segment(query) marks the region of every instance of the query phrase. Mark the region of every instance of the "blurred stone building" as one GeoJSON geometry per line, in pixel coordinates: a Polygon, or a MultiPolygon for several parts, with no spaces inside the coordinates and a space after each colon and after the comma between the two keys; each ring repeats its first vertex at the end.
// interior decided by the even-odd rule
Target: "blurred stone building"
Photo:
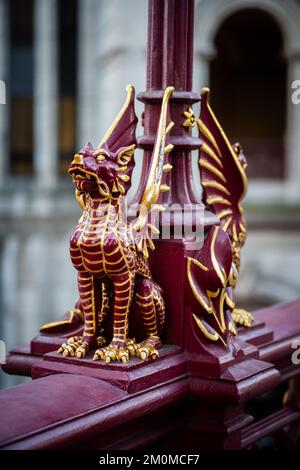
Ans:
{"type": "MultiPolygon", "coordinates": [[[[133,83],[138,91],[145,90],[147,25],[147,0],[0,0],[0,79],[6,83],[6,104],[0,104],[0,337],[8,347],[29,341],[41,323],[55,319],[72,306],[77,298],[75,273],[68,255],[68,239],[80,212],[74,200],[72,186],[65,172],[73,153],[89,140],[94,144],[98,143],[122,104],[126,83],[133,83]]],[[[249,189],[245,205],[249,228],[249,235],[243,253],[241,278],[238,291],[240,306],[255,308],[298,297],[300,290],[300,106],[292,103],[293,82],[300,79],[300,1],[294,0],[197,0],[196,4],[194,89],[209,85],[213,106],[232,142],[239,139],[249,162],[249,189]]],[[[131,195],[137,187],[143,154],[137,152],[137,162],[131,195]]],[[[1,375],[3,385],[15,383],[16,378],[5,378],[1,375]]],[[[137,114],[141,116],[142,106],[137,103],[137,114]]]]}

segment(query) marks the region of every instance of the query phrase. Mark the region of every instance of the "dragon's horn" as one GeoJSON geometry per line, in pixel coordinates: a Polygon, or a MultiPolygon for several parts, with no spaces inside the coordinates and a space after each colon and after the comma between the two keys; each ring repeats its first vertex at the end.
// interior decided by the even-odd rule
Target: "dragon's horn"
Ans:
{"type": "Polygon", "coordinates": [[[168,122],[169,115],[168,108],[169,100],[174,90],[174,87],[170,86],[165,89],[162,103],[160,116],[153,153],[152,155],[147,184],[141,199],[141,204],[143,208],[140,213],[134,225],[135,230],[140,230],[147,222],[149,212],[151,211],[157,202],[161,191],[167,190],[167,186],[161,184],[163,174],[164,160],[164,155],[172,150],[173,146],[170,144],[166,146],[166,134],[170,131],[174,124],[173,122],[168,122]]]}
{"type": "Polygon", "coordinates": [[[109,129],[106,133],[98,147],[101,148],[106,145],[112,153],[123,147],[126,147],[136,143],[135,133],[138,120],[135,112],[134,107],[135,91],[133,85],[129,85],[126,87],[127,95],[126,100],[123,106],[109,129]]]}

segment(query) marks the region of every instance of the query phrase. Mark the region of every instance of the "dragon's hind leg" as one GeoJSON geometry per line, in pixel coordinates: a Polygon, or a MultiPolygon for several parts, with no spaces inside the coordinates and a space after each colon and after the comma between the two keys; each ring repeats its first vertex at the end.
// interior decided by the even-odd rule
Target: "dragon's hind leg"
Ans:
{"type": "Polygon", "coordinates": [[[149,359],[147,358],[157,359],[158,355],[158,348],[161,347],[161,341],[159,337],[164,324],[165,314],[165,307],[160,287],[151,279],[142,279],[140,282],[135,294],[136,298],[135,301],[138,312],[142,319],[144,330],[146,337],[142,342],[135,345],[135,351],[136,355],[144,360],[149,359]]]}
{"type": "Polygon", "coordinates": [[[78,272],[78,287],[82,309],[84,314],[84,327],[82,336],[72,337],[68,339],[67,343],[63,343],[57,352],[66,356],[75,356],[78,358],[86,357],[90,349],[91,348],[95,347],[98,328],[97,321],[97,313],[99,309],[100,298],[99,293],[99,286],[97,280],[94,279],[91,274],[84,272],[78,272]]]}
{"type": "Polygon", "coordinates": [[[114,288],[114,301],[113,324],[113,338],[109,345],[105,347],[101,347],[95,351],[93,358],[95,360],[103,360],[107,363],[114,361],[126,362],[129,360],[130,352],[130,348],[128,348],[128,333],[129,311],[131,306],[134,283],[134,278],[130,272],[128,272],[122,276],[113,280],[114,288]]]}

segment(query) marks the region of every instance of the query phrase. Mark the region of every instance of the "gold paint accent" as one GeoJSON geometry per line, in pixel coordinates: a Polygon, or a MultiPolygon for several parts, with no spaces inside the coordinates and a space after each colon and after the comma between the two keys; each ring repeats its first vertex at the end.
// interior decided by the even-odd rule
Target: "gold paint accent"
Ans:
{"type": "Polygon", "coordinates": [[[127,167],[128,169],[127,165],[125,165],[120,167],[116,170],[119,172],[123,172],[127,171],[127,167]]]}
{"type": "Polygon", "coordinates": [[[217,176],[225,183],[227,183],[227,181],[225,177],[217,168],[205,160],[201,158],[200,158],[199,162],[200,166],[206,169],[217,176]]]}
{"type": "Polygon", "coordinates": [[[169,186],[166,184],[161,184],[160,187],[160,191],[163,192],[168,192],[170,190],[170,186],[169,186]]]}
{"type": "Polygon", "coordinates": [[[235,329],[232,323],[233,322],[229,322],[229,330],[235,335],[237,335],[237,332],[236,327],[235,329]]]}
{"type": "Polygon", "coordinates": [[[113,123],[109,129],[106,133],[98,147],[102,147],[109,138],[113,132],[118,123],[127,109],[130,102],[135,91],[133,86],[131,85],[127,85],[126,89],[127,95],[126,100],[123,106],[117,116],[113,122],[113,123]]]}
{"type": "Polygon", "coordinates": [[[227,282],[225,275],[224,270],[218,263],[215,253],[215,241],[219,230],[223,230],[218,227],[215,227],[214,232],[212,237],[211,248],[211,255],[212,263],[222,285],[224,288],[226,285],[226,280],[227,282]]]}
{"type": "Polygon", "coordinates": [[[137,145],[133,144],[129,146],[124,148],[118,155],[117,159],[117,163],[122,167],[126,166],[126,169],[129,162],[132,158],[133,157],[136,146],[137,145]]]}
{"type": "Polygon", "coordinates": [[[169,144],[164,148],[164,152],[167,153],[169,153],[173,150],[174,146],[173,144],[169,144]]]}
{"type": "Polygon", "coordinates": [[[220,149],[215,139],[210,131],[204,123],[204,122],[199,119],[197,119],[198,128],[210,142],[215,148],[220,158],[221,156],[221,154],[220,149]]]}
{"type": "Polygon", "coordinates": [[[121,183],[117,180],[117,186],[119,190],[122,195],[125,194],[125,189],[121,183]]]}
{"type": "Polygon", "coordinates": [[[220,292],[220,288],[218,288],[215,292],[208,290],[207,289],[207,293],[209,297],[210,298],[214,298],[218,297],[218,296],[220,292]]]}
{"type": "Polygon", "coordinates": [[[131,287],[130,286],[126,289],[120,290],[118,290],[118,294],[125,293],[130,291],[131,287]]]}
{"type": "Polygon", "coordinates": [[[207,203],[211,205],[215,204],[230,205],[231,205],[231,202],[224,198],[218,197],[212,197],[207,199],[207,203]]]}
{"type": "Polygon", "coordinates": [[[140,299],[145,300],[149,298],[149,295],[144,296],[140,295],[137,291],[136,296],[137,297],[140,299]]]}
{"type": "Polygon", "coordinates": [[[243,233],[247,233],[247,231],[245,227],[242,223],[239,223],[240,228],[243,233]]]}
{"type": "Polygon", "coordinates": [[[121,282],[114,282],[114,285],[117,286],[123,286],[129,282],[131,281],[129,277],[127,279],[121,282]]]}
{"type": "Polygon", "coordinates": [[[151,250],[153,251],[155,248],[155,246],[151,238],[149,236],[147,239],[151,250]]]}
{"type": "Polygon", "coordinates": [[[56,321],[47,323],[43,325],[39,328],[39,331],[42,332],[46,329],[53,327],[67,324],[71,324],[74,318],[74,311],[70,311],[71,314],[69,319],[68,320],[56,321]]]}
{"type": "Polygon", "coordinates": [[[225,217],[229,215],[233,214],[233,213],[232,209],[228,209],[221,211],[217,213],[217,215],[220,220],[225,217]]]}
{"type": "Polygon", "coordinates": [[[173,121],[170,121],[167,126],[166,129],[166,134],[167,134],[171,131],[175,124],[173,121]]]}
{"type": "Polygon", "coordinates": [[[208,331],[199,318],[193,313],[192,313],[197,325],[203,334],[209,339],[213,341],[217,341],[220,339],[226,347],[226,344],[221,336],[216,332],[213,334],[208,331]]]}
{"type": "Polygon", "coordinates": [[[191,261],[193,263],[201,269],[206,272],[210,271],[209,270],[206,266],[201,263],[201,262],[194,258],[189,258],[191,261]]]}
{"type": "Polygon", "coordinates": [[[223,165],[220,159],[212,149],[205,143],[204,142],[201,146],[200,150],[210,157],[222,168],[223,168],[223,165]]]}
{"type": "Polygon", "coordinates": [[[254,319],[253,315],[249,312],[243,309],[234,309],[232,313],[232,317],[235,323],[246,327],[251,327],[253,323],[254,319]]]}
{"type": "Polygon", "coordinates": [[[212,313],[212,306],[206,303],[206,301],[202,298],[197,289],[197,288],[194,283],[191,272],[191,265],[193,258],[189,257],[187,259],[187,274],[190,286],[196,299],[198,300],[201,305],[208,313],[212,313]]]}
{"type": "Polygon", "coordinates": [[[232,226],[232,231],[233,241],[237,243],[238,242],[238,238],[236,228],[235,222],[232,226]]]}
{"type": "Polygon", "coordinates": [[[76,189],[75,192],[75,198],[79,205],[84,211],[86,208],[84,201],[84,198],[82,193],[76,189]]]}
{"type": "Polygon", "coordinates": [[[119,177],[122,181],[127,182],[131,179],[130,178],[128,175],[120,175],[119,177]]]}
{"type": "Polygon", "coordinates": [[[105,263],[107,265],[115,265],[120,264],[123,260],[124,262],[124,259],[122,255],[119,259],[120,260],[114,261],[110,261],[106,260],[105,263]]]}
{"type": "Polygon", "coordinates": [[[233,219],[233,217],[229,217],[226,222],[222,225],[222,228],[227,232],[229,226],[233,219]]]}
{"type": "Polygon", "coordinates": [[[99,155],[97,155],[96,160],[99,164],[100,163],[102,162],[106,159],[105,155],[101,154],[99,155]]]}
{"type": "Polygon", "coordinates": [[[172,170],[173,166],[171,164],[167,163],[168,164],[164,164],[163,167],[163,171],[166,172],[170,172],[172,170]]]}
{"type": "Polygon", "coordinates": [[[226,326],[224,314],[224,302],[226,298],[227,294],[226,289],[224,288],[219,298],[219,308],[221,324],[221,328],[222,332],[225,332],[226,328],[226,326]]]}
{"type": "Polygon", "coordinates": [[[229,190],[226,187],[219,183],[215,181],[203,181],[202,184],[204,187],[208,187],[216,189],[230,196],[231,194],[229,190]]]}
{"type": "Polygon", "coordinates": [[[106,253],[106,256],[111,256],[115,254],[119,251],[119,246],[112,251],[108,253],[106,253]]]}
{"type": "Polygon", "coordinates": [[[194,112],[192,108],[190,107],[188,111],[184,111],[183,114],[186,118],[186,119],[182,125],[185,127],[188,127],[190,131],[195,125],[196,121],[196,120],[194,112]]]}
{"type": "Polygon", "coordinates": [[[71,164],[83,164],[83,157],[82,155],[77,153],[76,155],[75,153],[73,160],[71,164]]]}
{"type": "Polygon", "coordinates": [[[134,230],[141,230],[146,225],[149,212],[157,202],[160,192],[160,188],[163,171],[165,148],[168,102],[174,90],[174,87],[167,87],[164,93],[158,127],[156,140],[152,156],[147,184],[140,202],[142,206],[146,208],[146,211],[141,211],[134,225],[134,230]]]}
{"type": "Polygon", "coordinates": [[[226,302],[231,309],[234,309],[235,305],[235,303],[229,296],[227,292],[225,292],[225,298],[226,302]]]}

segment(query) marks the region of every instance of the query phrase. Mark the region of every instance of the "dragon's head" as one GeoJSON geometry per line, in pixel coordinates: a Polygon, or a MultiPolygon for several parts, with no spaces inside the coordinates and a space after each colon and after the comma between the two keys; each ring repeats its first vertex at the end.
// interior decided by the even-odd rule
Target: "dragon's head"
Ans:
{"type": "Polygon", "coordinates": [[[71,175],[76,187],[76,191],[80,194],[88,193],[93,197],[105,198],[116,197],[126,194],[130,186],[131,176],[134,165],[134,152],[136,145],[135,132],[137,123],[137,119],[134,109],[134,88],[131,86],[127,86],[127,98],[125,103],[111,127],[107,132],[100,144],[95,150],[89,142],[79,153],[74,155],[74,158],[69,167],[68,172],[71,175]]]}
{"type": "Polygon", "coordinates": [[[104,198],[111,197],[116,197],[126,194],[130,186],[131,175],[134,165],[134,161],[133,157],[135,148],[135,144],[125,147],[121,147],[115,152],[111,152],[106,145],[94,150],[93,146],[89,142],[79,153],[75,154],[74,158],[69,167],[68,172],[72,177],[77,190],[81,193],[88,193],[96,197],[104,198]]]}

